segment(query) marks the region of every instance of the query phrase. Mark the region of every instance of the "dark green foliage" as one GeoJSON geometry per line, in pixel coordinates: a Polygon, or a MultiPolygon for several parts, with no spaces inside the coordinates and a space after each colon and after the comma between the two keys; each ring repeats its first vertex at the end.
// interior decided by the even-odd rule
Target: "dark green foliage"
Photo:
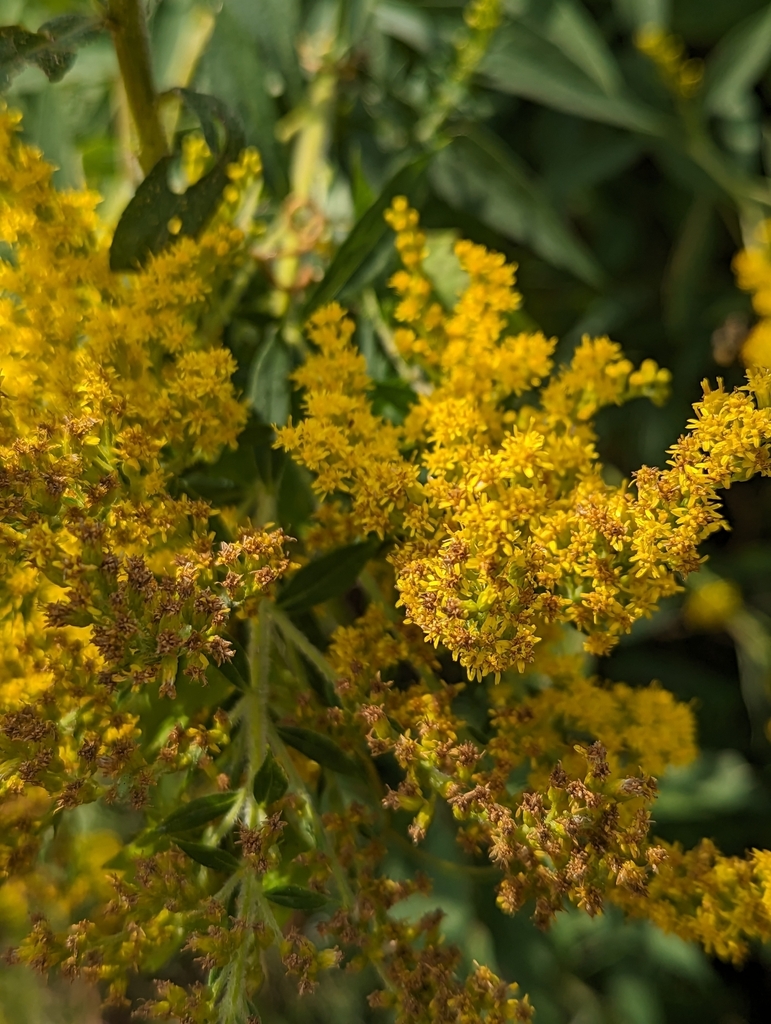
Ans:
{"type": "Polygon", "coordinates": [[[269,805],[282,797],[286,792],[289,784],[286,772],[276,760],[270,749],[254,778],[253,791],[254,797],[258,804],[269,805]]]}
{"type": "Polygon", "coordinates": [[[264,890],[264,894],[269,901],[277,905],[295,910],[313,911],[325,907],[329,901],[324,894],[296,885],[287,885],[264,890]]]}
{"type": "Polygon", "coordinates": [[[123,213],[115,231],[110,249],[110,268],[115,271],[136,269],[144,265],[148,258],[168,247],[175,236],[197,236],[205,227],[221,200],[223,190],[228,182],[227,167],[238,158],[244,144],[244,136],[240,125],[217,98],[182,89],[173,90],[199,118],[207,143],[216,156],[214,166],[197,182],[180,194],[170,188],[168,179],[175,157],[162,157],[139,186],[123,213]],[[217,124],[224,130],[224,142],[219,142],[217,124]],[[180,222],[173,232],[170,225],[173,220],[180,222]]]}
{"type": "Polygon", "coordinates": [[[323,602],[343,595],[355,584],[361,572],[380,547],[380,541],[376,540],[359,542],[329,552],[313,560],[301,568],[281,590],[276,602],[279,608],[291,614],[300,614],[323,602]]]}
{"type": "Polygon", "coordinates": [[[303,727],[287,726],[277,727],[278,734],[285,743],[320,765],[340,774],[353,776],[359,772],[359,767],[352,757],[348,755],[332,740],[328,736],[303,727]]]}
{"type": "Polygon", "coordinates": [[[188,856],[197,863],[222,873],[231,874],[239,868],[239,863],[238,859],[225,850],[199,843],[175,839],[175,844],[188,856]]]}

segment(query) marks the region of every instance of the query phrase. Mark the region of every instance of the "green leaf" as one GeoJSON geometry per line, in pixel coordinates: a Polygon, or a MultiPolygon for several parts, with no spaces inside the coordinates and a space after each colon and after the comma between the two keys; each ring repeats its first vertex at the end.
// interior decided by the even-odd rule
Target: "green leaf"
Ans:
{"type": "Polygon", "coordinates": [[[196,77],[206,82],[210,92],[220,98],[238,117],[245,128],[247,142],[259,149],[263,163],[266,182],[274,194],[283,195],[287,190],[285,156],[275,136],[275,127],[278,114],[275,97],[268,91],[270,70],[249,33],[245,31],[230,9],[232,5],[226,2],[217,16],[214,31],[201,59],[196,77]]]}
{"type": "Polygon", "coordinates": [[[28,64],[33,64],[39,67],[51,82],[59,82],[74,64],[77,45],[91,41],[100,30],[100,22],[85,15],[68,14],[54,18],[41,25],[37,32],[31,32],[19,25],[0,27],[0,91],[7,88],[12,78],[28,64]]]}
{"type": "Polygon", "coordinates": [[[200,843],[179,840],[175,840],[175,844],[191,859],[204,866],[224,873],[231,874],[239,868],[240,864],[239,860],[227,851],[200,843]]]}
{"type": "Polygon", "coordinates": [[[584,71],[551,42],[521,23],[513,23],[498,31],[478,71],[487,85],[501,92],[522,97],[566,113],[652,135],[661,135],[666,131],[667,119],[637,99],[607,93],[584,71]]]}
{"type": "Polygon", "coordinates": [[[430,17],[428,12],[412,4],[392,2],[394,0],[380,0],[375,9],[375,24],[385,34],[399,40],[417,52],[423,54],[429,53],[437,42],[435,20],[430,17]]]}
{"type": "Polygon", "coordinates": [[[232,659],[225,661],[218,666],[211,661],[206,671],[208,676],[223,679],[240,691],[245,692],[249,689],[250,670],[246,653],[239,643],[231,635],[224,638],[233,646],[234,654],[232,659]]]}
{"type": "Polygon", "coordinates": [[[254,779],[253,788],[254,797],[258,804],[269,805],[282,797],[286,792],[289,784],[287,776],[284,770],[274,757],[273,753],[269,750],[254,779]]]}
{"type": "Polygon", "coordinates": [[[320,765],[344,775],[355,775],[359,773],[359,767],[352,757],[347,754],[332,740],[327,736],[302,727],[286,726],[278,726],[277,731],[279,736],[285,743],[320,765]]]}
{"type": "Polygon", "coordinates": [[[431,170],[431,182],[437,193],[451,206],[471,213],[489,227],[526,246],[552,265],[567,270],[580,279],[594,286],[601,285],[604,274],[589,250],[559,215],[547,196],[518,158],[496,135],[478,125],[467,127],[468,134],[458,137],[439,154],[431,170]]]}
{"type": "Polygon", "coordinates": [[[709,112],[728,119],[745,118],[750,94],[755,84],[763,75],[771,60],[771,4],[740,22],[724,37],[710,54],[705,66],[704,93],[704,105],[709,112]]]}
{"type": "Polygon", "coordinates": [[[220,149],[213,167],[207,174],[181,194],[174,193],[169,186],[168,177],[175,156],[166,156],[159,161],[140,185],[119,220],[110,249],[110,268],[114,271],[132,270],[142,266],[151,256],[166,249],[176,236],[171,233],[168,223],[175,218],[182,224],[178,235],[196,236],[203,230],[219,204],[222,192],[228,182],[227,171],[228,165],[237,160],[244,145],[242,128],[216,98],[182,89],[172,90],[198,115],[204,135],[213,151],[220,149]],[[225,140],[220,148],[217,144],[217,122],[224,128],[225,140]]]}
{"type": "Polygon", "coordinates": [[[587,75],[608,95],[615,95],[621,91],[623,80],[616,60],[595,20],[590,16],[583,5],[575,0],[557,0],[549,5],[536,5],[533,22],[537,24],[545,38],[559,49],[567,58],[587,75]]]}
{"type": "MultiPolygon", "coordinates": [[[[273,79],[271,87],[275,94],[286,89],[293,107],[302,99],[303,75],[298,58],[297,41],[301,34],[300,21],[302,10],[299,0],[226,0],[225,7],[237,24],[242,35],[254,43],[265,64],[272,70],[273,79]]],[[[252,83],[252,88],[259,87],[257,83],[252,83]]]]}
{"type": "Polygon", "coordinates": [[[354,585],[365,565],[374,555],[380,546],[380,540],[367,541],[348,545],[330,552],[312,561],[300,569],[281,590],[276,603],[284,611],[291,614],[303,612],[323,602],[343,595],[354,585]]]}
{"type": "Polygon", "coordinates": [[[224,638],[229,642],[233,649],[234,653],[233,657],[229,663],[244,683],[249,680],[251,675],[250,670],[248,656],[242,645],[232,635],[228,635],[224,638]]]}
{"type": "Polygon", "coordinates": [[[173,834],[191,830],[206,824],[210,821],[227,813],[235,804],[240,794],[233,792],[226,792],[213,794],[193,800],[174,811],[161,822],[155,829],[156,833],[163,834],[173,834]]]}
{"type": "Polygon", "coordinates": [[[260,348],[251,367],[249,383],[247,389],[247,397],[253,409],[265,424],[283,426],[288,422],[291,403],[291,391],[288,377],[292,367],[292,358],[287,346],[280,337],[277,330],[273,329],[270,335],[260,348]]]}
{"type": "Polygon", "coordinates": [[[294,884],[264,890],[264,894],[267,899],[275,904],[292,909],[310,911],[321,909],[329,903],[329,898],[323,894],[294,884]]]}
{"type": "Polygon", "coordinates": [[[669,0],[613,0],[618,15],[626,24],[628,28],[634,31],[649,26],[665,28],[669,25],[670,4],[669,0]]]}
{"type": "Polygon", "coordinates": [[[405,166],[390,179],[377,199],[356,224],[338,251],[324,277],[307,301],[304,312],[306,316],[318,307],[333,301],[340,293],[389,229],[383,215],[395,196],[402,194],[408,195],[423,175],[433,157],[433,153],[424,153],[405,166]]]}

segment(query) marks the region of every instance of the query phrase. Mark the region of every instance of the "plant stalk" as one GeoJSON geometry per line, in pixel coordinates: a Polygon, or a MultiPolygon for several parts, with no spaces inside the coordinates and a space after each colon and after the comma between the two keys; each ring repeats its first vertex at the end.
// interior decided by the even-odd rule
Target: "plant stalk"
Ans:
{"type": "Polygon", "coordinates": [[[135,125],[139,142],[139,162],[145,175],[169,151],[158,111],[158,100],[153,80],[148,31],[143,4],[143,0],[107,0],[107,23],[112,35],[120,71],[133,121],[135,125]]]}

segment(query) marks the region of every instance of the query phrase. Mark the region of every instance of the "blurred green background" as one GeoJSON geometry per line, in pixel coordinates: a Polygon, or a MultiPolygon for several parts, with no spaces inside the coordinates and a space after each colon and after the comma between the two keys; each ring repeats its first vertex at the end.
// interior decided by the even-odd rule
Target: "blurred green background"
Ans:
{"type": "MultiPolygon", "coordinates": [[[[672,398],[663,411],[639,404],[604,413],[601,423],[603,457],[617,474],[627,475],[642,463],[663,463],[707,377],[741,383],[738,349],[752,317],[750,302],[734,285],[730,260],[768,211],[762,194],[771,165],[771,5],[754,0],[506,0],[504,21],[470,86],[442,108],[442,91],[461,22],[461,4],[388,0],[158,0],[150,5],[154,65],[160,88],[187,83],[221,98],[237,112],[264,161],[267,188],[262,212],[269,220],[290,188],[292,129],[306,117],[320,68],[332,68],[337,89],[324,115],[328,133],[322,211],[328,225],[330,255],[396,170],[425,149],[439,107],[450,143],[436,155],[414,196],[435,251],[433,271],[441,279],[441,255],[457,232],[493,247],[518,263],[526,315],[548,334],[557,334],[564,357],[585,332],[612,335],[635,361],[651,356],[673,371],[672,398]],[[633,45],[636,30],[655,24],[681,39],[689,56],[706,61],[703,88],[692,101],[677,100],[651,61],[633,45]]],[[[711,541],[709,570],[691,585],[730,580],[736,599],[719,622],[682,612],[690,592],[638,626],[597,672],[635,685],[657,680],[696,708],[703,753],[699,763],[665,777],[655,815],[659,835],[689,844],[709,835],[729,854],[771,844],[771,748],[765,726],[771,715],[771,480],[755,480],[726,495],[731,530],[711,541]]],[[[452,869],[455,853],[450,824],[437,822],[422,853],[396,850],[391,868],[398,873],[422,868],[432,874],[449,936],[531,994],[540,1024],[760,1024],[771,1006],[771,950],[757,949],[741,970],[721,964],[647,924],[623,924],[615,911],[593,920],[569,911],[544,935],[523,915],[512,920],[495,911],[491,878],[452,869]]],[[[71,72],[54,86],[34,67],[13,78],[7,101],[24,112],[24,131],[57,166],[60,187],[93,186],[104,195],[103,216],[114,223],[136,182],[129,125],[109,37],[83,47],[71,72]]],[[[226,339],[241,360],[240,382],[260,420],[284,421],[290,406],[285,373],[295,358],[286,324],[300,316],[301,295],[279,326],[265,313],[258,281],[245,297],[226,339]]],[[[0,968],[0,1024],[88,1023],[102,1019],[93,996],[76,987],[47,988],[14,969],[0,968]]],[[[266,996],[265,1022],[380,1020],[365,1004],[366,979],[328,978],[317,998],[297,1003],[277,980],[266,996]]],[[[387,304],[385,282],[394,264],[389,239],[382,238],[347,282],[341,297],[360,313],[360,339],[375,377],[386,372],[366,297],[373,290],[387,304]]],[[[93,10],[84,0],[0,0],[0,24],[35,28],[56,14],[93,10]]],[[[287,517],[308,516],[298,489],[287,517]]]]}

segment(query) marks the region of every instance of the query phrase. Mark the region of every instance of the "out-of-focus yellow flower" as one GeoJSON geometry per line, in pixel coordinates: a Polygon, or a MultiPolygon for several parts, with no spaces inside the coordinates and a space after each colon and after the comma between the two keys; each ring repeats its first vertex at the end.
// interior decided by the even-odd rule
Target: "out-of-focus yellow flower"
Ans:
{"type": "Polygon", "coordinates": [[[684,606],[684,613],[687,624],[697,629],[715,630],[724,628],[733,616],[741,609],[743,602],[740,589],[733,581],[722,579],[715,579],[695,588],[690,592],[684,606]]]}
{"type": "Polygon", "coordinates": [[[688,58],[681,40],[656,25],[642,27],[635,37],[635,46],[655,63],[664,81],[673,92],[686,98],[695,95],[700,89],[704,74],[704,62],[697,58],[688,58]]]}

